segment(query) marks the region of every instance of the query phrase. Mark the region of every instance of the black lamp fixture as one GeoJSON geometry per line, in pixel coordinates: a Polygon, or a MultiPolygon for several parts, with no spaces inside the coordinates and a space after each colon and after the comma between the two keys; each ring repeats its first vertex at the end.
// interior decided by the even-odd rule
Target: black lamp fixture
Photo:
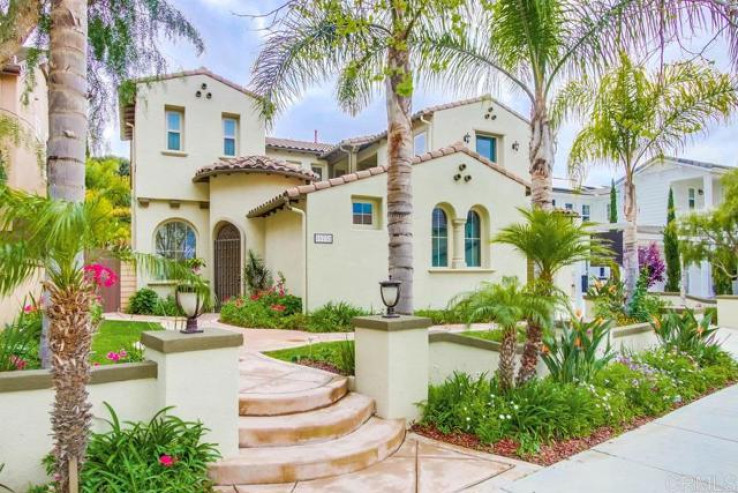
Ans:
{"type": "Polygon", "coordinates": [[[520,147],[520,143],[518,141],[514,141],[512,145],[512,149],[515,151],[518,151],[520,147]]]}
{"type": "Polygon", "coordinates": [[[390,275],[388,280],[380,282],[380,292],[383,304],[388,308],[382,318],[397,318],[400,316],[394,313],[394,307],[398,304],[400,296],[400,289],[401,281],[393,281],[390,275]]]}
{"type": "Polygon", "coordinates": [[[184,285],[179,285],[176,290],[176,301],[178,306],[185,314],[187,318],[186,328],[179,331],[184,334],[192,334],[201,333],[204,331],[198,328],[198,324],[197,317],[201,314],[202,308],[202,303],[201,296],[197,289],[192,286],[184,285]]]}
{"type": "Polygon", "coordinates": [[[471,142],[471,136],[468,132],[464,135],[463,140],[467,144],[471,142]]]}

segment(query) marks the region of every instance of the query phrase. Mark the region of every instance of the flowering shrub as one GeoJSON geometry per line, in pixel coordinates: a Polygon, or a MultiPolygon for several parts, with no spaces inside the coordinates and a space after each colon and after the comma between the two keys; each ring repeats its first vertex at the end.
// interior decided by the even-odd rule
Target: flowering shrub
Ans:
{"type": "Polygon", "coordinates": [[[301,327],[304,321],[302,313],[302,302],[301,298],[288,294],[282,282],[265,291],[257,292],[247,297],[240,297],[229,300],[221,306],[220,318],[222,322],[244,327],[273,328],[280,328],[293,329],[301,327]]]}
{"type": "Polygon", "coordinates": [[[575,317],[563,329],[561,336],[549,335],[544,338],[544,344],[541,356],[550,373],[552,379],[561,382],[588,382],[612,360],[615,356],[609,345],[608,336],[612,322],[608,320],[598,319],[588,322],[575,317]],[[604,351],[599,353],[604,343],[604,351]]]}
{"type": "Polygon", "coordinates": [[[84,274],[87,280],[99,288],[114,286],[118,281],[118,276],[113,270],[99,263],[95,263],[84,266],[84,274]]]}
{"type": "MultiPolygon", "coordinates": [[[[170,408],[164,409],[155,415],[150,422],[121,423],[112,408],[105,403],[111,415],[111,430],[104,433],[93,433],[89,443],[85,465],[81,472],[82,491],[97,492],[162,492],[211,491],[212,484],[207,473],[208,464],[220,458],[215,444],[203,442],[203,436],[207,429],[199,422],[188,422],[168,414],[170,408]]],[[[48,456],[44,461],[48,471],[53,472],[53,456],[48,456]]]]}
{"type": "Polygon", "coordinates": [[[656,243],[652,243],[646,247],[638,247],[638,257],[639,269],[647,272],[647,287],[651,287],[658,282],[663,282],[666,269],[666,267],[658,247],[656,243]]]}
{"type": "Polygon", "coordinates": [[[25,303],[13,323],[6,325],[5,329],[0,331],[0,371],[16,371],[39,368],[40,364],[39,355],[39,345],[42,329],[42,312],[32,298],[29,303],[25,303]]]}
{"type": "Polygon", "coordinates": [[[710,327],[712,316],[708,314],[698,321],[693,310],[687,309],[681,314],[670,312],[665,314],[652,317],[651,325],[663,346],[668,350],[674,350],[692,355],[700,361],[708,351],[710,347],[717,345],[716,335],[717,327],[710,327]]]}

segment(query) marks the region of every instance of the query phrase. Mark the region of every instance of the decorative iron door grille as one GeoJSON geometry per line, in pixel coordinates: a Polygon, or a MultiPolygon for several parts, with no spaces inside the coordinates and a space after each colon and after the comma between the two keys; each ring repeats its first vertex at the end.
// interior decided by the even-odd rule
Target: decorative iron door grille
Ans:
{"type": "Polygon", "coordinates": [[[214,256],[215,263],[214,267],[215,271],[215,291],[217,298],[218,306],[231,298],[241,294],[241,240],[239,231],[233,224],[226,224],[219,230],[215,241],[214,256]]]}

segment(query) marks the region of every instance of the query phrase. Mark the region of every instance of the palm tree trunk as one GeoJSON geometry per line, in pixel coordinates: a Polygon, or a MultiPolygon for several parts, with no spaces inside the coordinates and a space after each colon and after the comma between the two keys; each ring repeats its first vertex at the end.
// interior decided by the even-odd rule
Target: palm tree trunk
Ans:
{"type": "Polygon", "coordinates": [[[526,330],[526,340],[521,358],[520,366],[517,377],[517,384],[521,385],[528,381],[536,375],[536,370],[539,356],[542,345],[543,331],[542,327],[538,324],[528,319],[526,330]]]}
{"type": "Polygon", "coordinates": [[[514,384],[514,362],[516,338],[517,328],[514,326],[504,328],[503,337],[500,349],[500,359],[498,367],[498,377],[500,384],[501,391],[507,391],[513,388],[514,384]]]}
{"type": "MultiPolygon", "coordinates": [[[[79,202],[85,199],[85,156],[88,127],[87,76],[87,42],[88,24],[86,0],[53,0],[51,4],[50,67],[48,79],[49,119],[49,136],[47,152],[48,194],[51,199],[79,202]]],[[[77,490],[77,484],[70,484],[69,477],[77,477],[77,472],[69,469],[84,462],[91,417],[86,387],[90,376],[89,359],[91,330],[90,313],[92,294],[85,286],[73,285],[61,287],[46,283],[50,303],[47,307],[49,347],[52,355],[52,370],[55,393],[52,421],[55,445],[56,471],[59,480],[57,490],[63,493],[77,490]]],[[[79,262],[81,267],[82,257],[80,251],[79,262]]]]}
{"type": "Polygon", "coordinates": [[[72,285],[61,289],[47,282],[46,287],[51,302],[46,311],[51,324],[50,339],[50,347],[53,355],[52,362],[52,375],[55,391],[51,421],[54,438],[55,476],[58,492],[65,493],[77,490],[77,485],[70,484],[70,476],[78,476],[76,471],[70,471],[70,464],[83,465],[92,416],[87,389],[90,378],[90,370],[89,357],[92,331],[90,310],[94,297],[93,290],[86,286],[72,285]]]}
{"type": "Polygon", "coordinates": [[[531,127],[531,137],[529,149],[531,184],[531,198],[533,206],[547,210],[552,210],[552,169],[554,161],[554,150],[553,133],[547,112],[546,99],[542,95],[537,97],[532,110],[531,127]]]}
{"type": "Polygon", "coordinates": [[[391,75],[387,77],[386,97],[388,125],[388,175],[387,210],[389,241],[389,274],[393,280],[401,281],[400,299],[395,311],[402,314],[413,314],[413,239],[412,216],[413,209],[412,198],[412,168],[413,148],[411,114],[411,96],[402,94],[400,86],[411,74],[409,55],[407,49],[401,50],[391,46],[388,50],[387,63],[391,75]]]}
{"type": "Polygon", "coordinates": [[[623,257],[626,298],[629,303],[635,288],[639,273],[638,257],[637,246],[637,209],[635,189],[632,173],[626,172],[624,187],[624,214],[626,221],[623,237],[623,257]]]}
{"type": "MultiPolygon", "coordinates": [[[[49,136],[47,147],[48,196],[53,199],[78,202],[85,201],[85,159],[88,128],[87,70],[87,2],[83,0],[53,0],[52,5],[50,39],[50,68],[47,80],[48,90],[49,136]]],[[[45,318],[40,349],[42,364],[47,369],[50,364],[50,354],[48,346],[49,321],[45,318]]]]}

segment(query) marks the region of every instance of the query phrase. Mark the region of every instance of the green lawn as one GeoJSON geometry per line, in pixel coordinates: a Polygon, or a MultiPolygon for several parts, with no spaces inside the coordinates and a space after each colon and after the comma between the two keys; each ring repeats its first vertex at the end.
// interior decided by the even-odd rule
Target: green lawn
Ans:
{"type": "Polygon", "coordinates": [[[338,369],[341,373],[348,374],[353,374],[354,370],[354,348],[353,341],[345,341],[340,341],[319,343],[287,349],[265,352],[264,354],[273,358],[290,362],[297,362],[300,360],[307,360],[318,363],[324,363],[338,369]]]}
{"type": "MultiPolygon", "coordinates": [[[[500,343],[502,340],[503,333],[502,329],[493,329],[491,330],[473,330],[461,332],[461,335],[487,340],[500,343]]],[[[517,339],[519,343],[525,342],[525,333],[523,329],[519,329],[517,339]]]]}
{"type": "Polygon", "coordinates": [[[130,354],[133,343],[140,341],[142,331],[159,330],[163,330],[163,328],[159,323],[124,321],[103,321],[93,337],[92,346],[91,362],[103,365],[114,363],[106,358],[109,352],[118,352],[123,348],[130,354]]]}

